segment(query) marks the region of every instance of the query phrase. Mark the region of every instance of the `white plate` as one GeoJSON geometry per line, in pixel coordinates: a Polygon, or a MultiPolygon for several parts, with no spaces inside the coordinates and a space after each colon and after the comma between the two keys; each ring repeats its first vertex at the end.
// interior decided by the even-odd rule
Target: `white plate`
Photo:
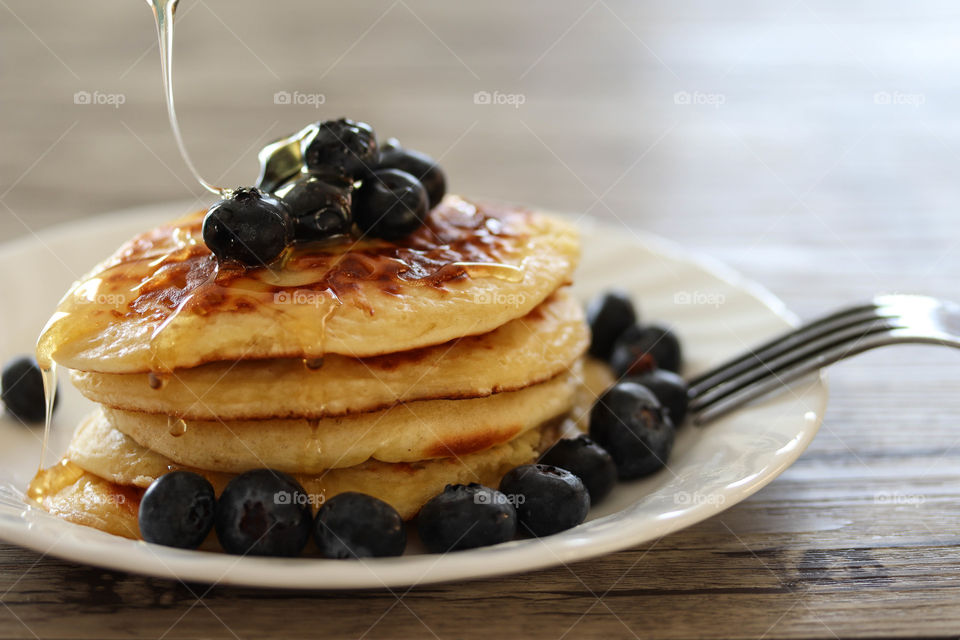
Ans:
{"type": "MultiPolygon", "coordinates": [[[[60,520],[23,503],[23,491],[39,463],[41,428],[29,430],[7,417],[0,418],[0,538],[37,551],[81,563],[188,581],[291,588],[358,588],[408,585],[500,575],[568,563],[639,545],[705,519],[745,499],[779,475],[799,456],[817,432],[826,406],[827,390],[823,376],[812,376],[788,390],[703,429],[687,425],[680,432],[667,469],[644,480],[621,484],[579,527],[547,538],[519,540],[492,547],[443,555],[411,554],[398,558],[357,561],[239,557],[216,553],[178,550],[124,539],[60,520]]],[[[774,296],[719,264],[702,259],[657,238],[582,221],[584,255],[575,289],[583,299],[612,284],[632,291],[646,319],[662,320],[675,326],[686,348],[687,372],[692,374],[787,327],[794,319],[774,296]]],[[[69,283],[135,233],[182,213],[184,208],[167,204],[86,220],[0,246],[0,358],[30,351],[38,333],[69,283]]],[[[48,465],[65,449],[74,426],[92,405],[62,379],[60,406],[55,418],[48,465]]]]}

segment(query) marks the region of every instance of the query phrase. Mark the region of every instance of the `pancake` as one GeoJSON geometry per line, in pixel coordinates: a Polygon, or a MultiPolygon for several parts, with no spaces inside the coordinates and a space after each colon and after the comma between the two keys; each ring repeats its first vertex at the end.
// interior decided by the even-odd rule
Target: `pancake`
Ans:
{"type": "Polygon", "coordinates": [[[145,489],[129,485],[121,485],[102,478],[88,472],[65,458],[53,467],[40,471],[31,483],[29,494],[34,496],[44,509],[53,515],[68,521],[98,529],[112,534],[135,539],[141,538],[138,521],[139,502],[145,489]]]}
{"type": "Polygon", "coordinates": [[[278,268],[247,268],[220,263],[201,240],[202,211],[136,236],[72,287],[43,332],[37,350],[42,365],[51,360],[70,369],[108,373],[136,373],[194,367],[208,362],[279,358],[319,358],[331,353],[360,358],[411,350],[493,330],[527,314],[563,284],[569,283],[578,258],[578,237],[573,225],[536,212],[500,205],[478,205],[450,195],[430,213],[424,226],[397,243],[374,239],[305,245],[287,252],[278,268]]]}
{"type": "Polygon", "coordinates": [[[182,465],[210,470],[236,473],[253,468],[268,467],[292,473],[317,473],[327,469],[353,466],[370,459],[388,462],[410,462],[470,454],[510,440],[569,411],[574,403],[578,385],[579,366],[573,372],[562,374],[546,382],[517,391],[499,393],[488,397],[462,400],[435,400],[406,403],[381,411],[318,420],[290,419],[245,421],[177,421],[158,414],[144,414],[102,407],[103,420],[140,444],[182,465]]]}
{"type": "MultiPolygon", "coordinates": [[[[65,519],[127,537],[138,537],[137,512],[143,489],[157,477],[172,470],[183,468],[91,417],[82,424],[76,434],[86,433],[89,438],[100,437],[109,445],[82,452],[83,444],[75,442],[63,460],[52,468],[39,472],[31,485],[31,493],[45,509],[65,519]]],[[[388,463],[372,461],[348,468],[331,470],[322,474],[294,474],[307,493],[314,510],[325,500],[345,491],[360,491],[390,503],[406,521],[413,518],[422,506],[448,484],[478,482],[495,488],[504,474],[514,467],[532,462],[559,438],[563,430],[563,420],[554,420],[501,445],[457,458],[447,458],[415,463],[388,463]]],[[[234,475],[193,469],[189,469],[208,477],[218,495],[234,475]]]]}
{"type": "Polygon", "coordinates": [[[561,289],[524,317],[510,322],[489,333],[462,338],[437,346],[402,353],[359,359],[335,355],[325,356],[321,366],[312,370],[302,360],[282,359],[211,363],[159,377],[153,374],[112,374],[72,371],[73,383],[87,398],[110,407],[149,413],[160,413],[193,420],[240,420],[274,418],[319,418],[379,410],[400,402],[435,399],[456,399],[482,397],[499,392],[516,390],[551,379],[570,368],[586,349],[590,339],[581,308],[566,289],[561,289]]]}

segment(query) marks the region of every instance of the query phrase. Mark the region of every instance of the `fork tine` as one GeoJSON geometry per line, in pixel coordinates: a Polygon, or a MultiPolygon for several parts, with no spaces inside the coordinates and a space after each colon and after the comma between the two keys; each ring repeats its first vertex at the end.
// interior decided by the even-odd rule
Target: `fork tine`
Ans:
{"type": "MultiPolygon", "coordinates": [[[[780,370],[774,375],[767,376],[753,384],[745,386],[717,401],[694,416],[693,421],[695,425],[702,425],[725,415],[744,404],[760,397],[822,368],[838,361],[891,342],[888,336],[880,332],[850,343],[846,342],[834,346],[811,357],[798,360],[780,370]]],[[[912,340],[903,340],[904,343],[912,340]]]]}
{"type": "Polygon", "coordinates": [[[805,342],[826,336],[878,317],[885,317],[878,311],[882,308],[875,304],[871,303],[847,308],[830,314],[779,335],[742,355],[719,365],[695,377],[689,381],[690,396],[695,397],[722,382],[757,366],[763,362],[795,348],[805,342]]]}
{"type": "Polygon", "coordinates": [[[761,383],[766,384],[767,379],[773,380],[775,384],[779,384],[782,378],[781,373],[809,362],[817,362],[823,354],[850,348],[866,338],[875,334],[886,333],[901,326],[894,318],[873,317],[872,319],[797,345],[768,360],[756,359],[756,366],[725,379],[714,386],[703,390],[690,401],[690,412],[700,412],[712,405],[749,387],[753,387],[761,383]]]}

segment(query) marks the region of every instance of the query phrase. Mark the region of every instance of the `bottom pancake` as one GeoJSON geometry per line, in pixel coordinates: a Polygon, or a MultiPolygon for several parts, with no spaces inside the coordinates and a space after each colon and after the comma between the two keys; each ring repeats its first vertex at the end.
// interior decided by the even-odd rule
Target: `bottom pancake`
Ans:
{"type": "Polygon", "coordinates": [[[27,495],[40,503],[45,510],[53,515],[74,523],[84,525],[119,536],[136,539],[141,538],[138,522],[139,505],[144,489],[134,486],[125,486],[101,478],[72,463],[68,458],[63,458],[59,463],[50,468],[39,471],[31,483],[27,495]]]}
{"type": "MultiPolygon", "coordinates": [[[[139,538],[137,516],[143,489],[158,476],[181,467],[160,455],[141,446],[109,425],[95,414],[80,424],[70,449],[60,464],[37,473],[27,493],[49,512],[67,520],[130,538],[139,538]]],[[[371,495],[391,504],[406,521],[413,518],[423,505],[447,485],[475,482],[496,487],[504,474],[514,467],[532,462],[572,426],[568,420],[557,419],[492,448],[463,456],[412,463],[387,463],[371,460],[352,467],[337,469],[314,475],[293,474],[303,486],[310,504],[316,509],[323,501],[345,491],[357,491],[371,495]]],[[[190,469],[207,477],[218,495],[234,475],[190,469]]]]}

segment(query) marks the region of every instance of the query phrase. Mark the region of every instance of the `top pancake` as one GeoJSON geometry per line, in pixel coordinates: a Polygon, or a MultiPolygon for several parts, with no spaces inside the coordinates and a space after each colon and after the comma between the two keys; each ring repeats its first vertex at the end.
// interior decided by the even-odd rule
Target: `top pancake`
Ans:
{"type": "Polygon", "coordinates": [[[270,358],[318,358],[328,354],[368,357],[439,344],[460,337],[486,333],[529,312],[570,279],[579,255],[578,234],[570,224],[533,211],[498,205],[479,205],[449,195],[429,216],[422,228],[398,242],[368,239],[302,246],[288,252],[277,265],[266,268],[245,268],[219,263],[202,241],[200,231],[204,212],[198,212],[135,237],[71,288],[46,327],[37,348],[42,366],[52,360],[71,369],[109,373],[167,371],[217,361],[237,361],[270,358]]]}

